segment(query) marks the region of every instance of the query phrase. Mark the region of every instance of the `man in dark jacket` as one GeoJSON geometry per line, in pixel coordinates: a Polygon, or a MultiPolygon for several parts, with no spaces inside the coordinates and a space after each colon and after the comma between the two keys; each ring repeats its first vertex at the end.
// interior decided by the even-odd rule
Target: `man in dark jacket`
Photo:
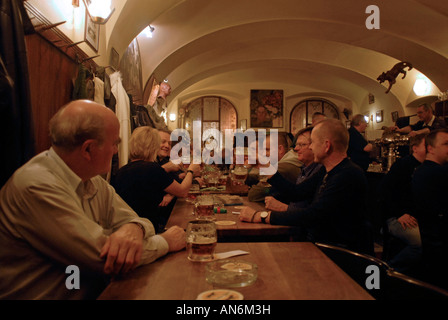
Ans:
{"type": "Polygon", "coordinates": [[[401,240],[405,244],[404,248],[387,262],[399,272],[408,273],[414,269],[420,261],[421,255],[421,240],[418,223],[415,217],[415,198],[412,192],[412,177],[416,168],[422,164],[426,157],[425,138],[426,134],[420,134],[410,139],[410,144],[411,154],[397,160],[392,166],[382,182],[381,189],[382,196],[381,201],[382,206],[383,220],[391,235],[401,240]]]}
{"type": "Polygon", "coordinates": [[[367,123],[363,115],[359,114],[353,117],[351,122],[351,126],[348,130],[349,134],[349,143],[347,153],[348,157],[355,163],[361,167],[365,171],[367,171],[370,161],[369,153],[373,148],[372,144],[368,143],[363,135],[365,132],[367,125],[367,123]]]}

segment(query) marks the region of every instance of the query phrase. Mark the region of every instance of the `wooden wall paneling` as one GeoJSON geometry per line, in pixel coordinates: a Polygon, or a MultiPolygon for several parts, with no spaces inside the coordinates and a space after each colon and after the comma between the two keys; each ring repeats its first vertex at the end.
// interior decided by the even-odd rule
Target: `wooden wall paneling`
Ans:
{"type": "Polygon", "coordinates": [[[28,53],[31,99],[33,114],[35,125],[36,147],[36,152],[38,153],[47,149],[50,147],[50,141],[48,129],[48,125],[49,121],[59,108],[70,101],[73,88],[73,80],[77,74],[77,64],[71,59],[38,34],[34,34],[26,37],[26,41],[28,53]]]}

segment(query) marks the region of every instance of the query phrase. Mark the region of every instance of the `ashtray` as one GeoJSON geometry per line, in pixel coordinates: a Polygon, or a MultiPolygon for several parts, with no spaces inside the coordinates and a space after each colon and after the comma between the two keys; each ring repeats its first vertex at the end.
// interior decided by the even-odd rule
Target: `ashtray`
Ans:
{"type": "Polygon", "coordinates": [[[256,281],[258,274],[258,268],[256,264],[250,262],[239,260],[220,260],[211,262],[206,265],[206,281],[211,284],[218,287],[243,287],[251,285],[256,281]]]}

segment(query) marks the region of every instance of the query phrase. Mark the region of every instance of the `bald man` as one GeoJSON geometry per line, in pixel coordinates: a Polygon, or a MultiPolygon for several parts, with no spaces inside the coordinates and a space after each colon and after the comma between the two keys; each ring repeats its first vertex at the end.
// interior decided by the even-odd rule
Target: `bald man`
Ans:
{"type": "Polygon", "coordinates": [[[149,220],[141,218],[117,195],[112,187],[99,175],[107,173],[110,169],[112,156],[116,153],[120,141],[118,119],[110,109],[87,100],[79,100],[70,103],[59,110],[50,122],[51,148],[35,157],[16,171],[0,191],[0,299],[80,299],[95,298],[104,288],[110,276],[125,273],[142,264],[149,263],[171,251],[177,251],[185,246],[185,233],[176,226],[161,235],[155,235],[153,226],[149,220]],[[66,284],[74,265],[78,271],[79,287],[66,284]]]}
{"type": "Polygon", "coordinates": [[[323,165],[326,171],[326,175],[315,175],[297,185],[284,181],[277,173],[268,180],[270,184],[281,185],[279,192],[294,201],[310,200],[310,205],[304,208],[299,208],[292,212],[278,212],[264,211],[258,212],[248,206],[241,212],[240,217],[242,221],[304,227],[310,230],[311,236],[309,240],[341,246],[358,252],[373,253],[373,241],[366,235],[367,223],[363,214],[366,208],[365,200],[367,189],[367,183],[364,173],[360,168],[347,158],[347,151],[349,138],[347,130],[340,120],[328,119],[317,124],[312,131],[310,147],[314,154],[314,161],[323,165]]]}

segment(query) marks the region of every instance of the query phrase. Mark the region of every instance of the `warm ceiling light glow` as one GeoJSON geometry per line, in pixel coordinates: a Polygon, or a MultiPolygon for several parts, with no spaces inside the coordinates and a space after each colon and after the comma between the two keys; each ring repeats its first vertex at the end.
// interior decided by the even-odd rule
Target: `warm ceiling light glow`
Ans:
{"type": "Polygon", "coordinates": [[[414,93],[418,96],[422,96],[427,95],[430,93],[431,89],[431,85],[429,79],[424,76],[420,74],[421,75],[418,75],[413,88],[414,93]]]}
{"type": "Polygon", "coordinates": [[[95,16],[100,17],[104,19],[110,14],[111,10],[111,0],[104,0],[100,1],[96,0],[97,1],[91,1],[91,3],[89,6],[89,11],[92,16],[95,16]]]}
{"type": "Polygon", "coordinates": [[[87,9],[87,11],[90,17],[94,23],[101,24],[105,24],[109,19],[115,10],[115,8],[111,10],[111,0],[90,0],[90,4],[87,4],[86,0],[83,0],[84,3],[87,9]]]}
{"type": "Polygon", "coordinates": [[[170,121],[174,122],[176,119],[176,114],[174,113],[170,113],[169,117],[170,121]]]}

